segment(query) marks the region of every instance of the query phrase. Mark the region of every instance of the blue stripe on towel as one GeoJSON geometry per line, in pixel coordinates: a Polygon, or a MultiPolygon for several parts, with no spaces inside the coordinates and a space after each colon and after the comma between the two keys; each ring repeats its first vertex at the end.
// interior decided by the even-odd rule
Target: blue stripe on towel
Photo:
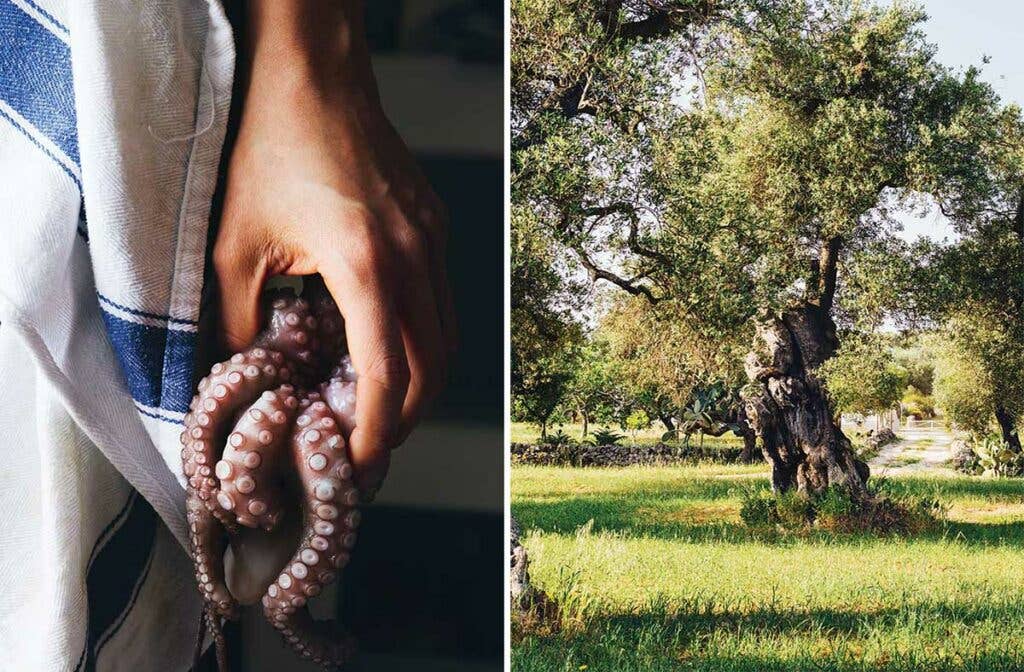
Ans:
{"type": "Polygon", "coordinates": [[[33,131],[27,128],[12,117],[0,109],[0,117],[8,122],[57,165],[63,171],[67,174],[76,185],[80,194],[82,190],[82,185],[77,175],[62,161],[56,156],[34,136],[33,131]]]}
{"type": "Polygon", "coordinates": [[[163,375],[162,382],[161,409],[179,412],[186,412],[192,397],[193,383],[192,385],[193,365],[196,343],[196,333],[178,330],[169,330],[162,371],[163,375]]]}
{"type": "Polygon", "coordinates": [[[96,293],[102,301],[114,307],[138,316],[167,321],[171,323],[186,325],[198,325],[197,321],[188,319],[176,318],[165,315],[135,309],[117,302],[98,292],[96,293]]]}
{"type": "Polygon", "coordinates": [[[192,364],[196,335],[192,332],[142,324],[126,320],[103,310],[102,314],[105,322],[109,339],[120,362],[129,391],[135,400],[148,406],[182,413],[186,412],[191,398],[191,384],[192,364]]]}
{"type": "Polygon", "coordinates": [[[123,509],[101,534],[94,546],[86,578],[87,606],[87,628],[85,645],[74,672],[93,672],[96,668],[96,658],[101,648],[118,629],[134,605],[138,594],[148,574],[158,522],[156,513],[145,499],[133,491],[123,509]]]}
{"type": "Polygon", "coordinates": [[[25,4],[30,6],[41,15],[51,22],[57,30],[67,36],[71,35],[69,29],[52,14],[48,12],[38,4],[32,0],[24,0],[25,4]]]}
{"type": "Polygon", "coordinates": [[[70,49],[64,42],[10,0],[0,0],[0,97],[41,133],[55,144],[76,166],[80,166],[74,91],[73,90],[70,49]]]}

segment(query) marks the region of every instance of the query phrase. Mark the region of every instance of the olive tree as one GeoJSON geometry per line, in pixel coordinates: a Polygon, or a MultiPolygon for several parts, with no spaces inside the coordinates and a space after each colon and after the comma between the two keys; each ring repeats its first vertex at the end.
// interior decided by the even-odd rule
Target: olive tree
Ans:
{"type": "Polygon", "coordinates": [[[749,382],[744,391],[746,412],[762,443],[776,489],[817,491],[835,483],[864,496],[867,473],[841,429],[817,371],[840,347],[835,324],[843,272],[852,273],[858,253],[892,236],[895,225],[887,207],[923,182],[921,165],[957,160],[934,149],[947,141],[939,132],[976,103],[976,87],[937,64],[921,30],[923,12],[900,5],[885,9],[839,0],[712,3],[562,3],[523,0],[514,6],[513,115],[513,208],[529,211],[575,262],[575,270],[632,295],[700,332],[707,341],[731,345],[739,334],[754,333],[745,366],[749,382]]]}

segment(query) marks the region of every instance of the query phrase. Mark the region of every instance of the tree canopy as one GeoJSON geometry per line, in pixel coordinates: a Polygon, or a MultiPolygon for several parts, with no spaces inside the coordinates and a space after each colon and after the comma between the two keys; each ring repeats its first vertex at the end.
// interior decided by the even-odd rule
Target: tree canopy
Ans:
{"type": "Polygon", "coordinates": [[[1004,105],[974,67],[958,72],[940,63],[923,30],[927,15],[904,2],[883,6],[849,0],[512,1],[513,389],[562,336],[598,331],[620,361],[620,386],[677,407],[703,382],[742,380],[743,355],[760,327],[799,307],[810,307],[822,333],[808,375],[821,363],[834,405],[865,409],[893,396],[896,365],[864,343],[892,325],[940,330],[985,371],[990,391],[989,417],[1007,433],[1021,423],[1024,382],[1024,127],[1018,107],[1004,105]],[[954,241],[906,243],[899,235],[900,211],[939,207],[958,234],[954,241]],[[623,296],[596,318],[591,286],[610,287],[623,296]],[[872,395],[854,384],[863,375],[873,376],[872,395]]]}

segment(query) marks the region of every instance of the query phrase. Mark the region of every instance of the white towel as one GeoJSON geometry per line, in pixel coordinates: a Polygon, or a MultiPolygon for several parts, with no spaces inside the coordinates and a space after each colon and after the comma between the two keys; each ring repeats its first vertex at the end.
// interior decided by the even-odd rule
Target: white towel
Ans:
{"type": "Polygon", "coordinates": [[[235,55],[230,26],[218,0],[0,0],[0,430],[4,439],[0,464],[0,615],[0,670],[186,670],[200,606],[187,554],[178,437],[190,395],[211,201],[228,117],[235,55]]]}

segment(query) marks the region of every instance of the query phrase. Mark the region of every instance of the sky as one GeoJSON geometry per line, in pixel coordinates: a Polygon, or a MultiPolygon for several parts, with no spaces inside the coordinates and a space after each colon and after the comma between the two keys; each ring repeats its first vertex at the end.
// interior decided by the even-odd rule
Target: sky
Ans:
{"type": "MultiPolygon", "coordinates": [[[[1024,105],[1024,31],[1024,2],[1018,0],[919,0],[929,16],[925,29],[930,41],[938,45],[937,61],[961,70],[972,65],[982,67],[982,78],[991,84],[1004,101],[1024,105]],[[989,64],[982,64],[985,56],[990,58],[989,64]]],[[[923,215],[906,215],[899,217],[905,226],[902,236],[909,241],[923,235],[936,239],[952,238],[952,230],[937,209],[923,215]]]]}
{"type": "Polygon", "coordinates": [[[1017,0],[928,0],[921,2],[929,16],[926,31],[931,41],[938,45],[938,60],[953,67],[981,66],[982,57],[988,55],[992,61],[983,67],[984,78],[992,85],[1005,101],[1024,105],[1024,59],[1021,48],[1024,31],[1024,4],[1017,0]]]}

